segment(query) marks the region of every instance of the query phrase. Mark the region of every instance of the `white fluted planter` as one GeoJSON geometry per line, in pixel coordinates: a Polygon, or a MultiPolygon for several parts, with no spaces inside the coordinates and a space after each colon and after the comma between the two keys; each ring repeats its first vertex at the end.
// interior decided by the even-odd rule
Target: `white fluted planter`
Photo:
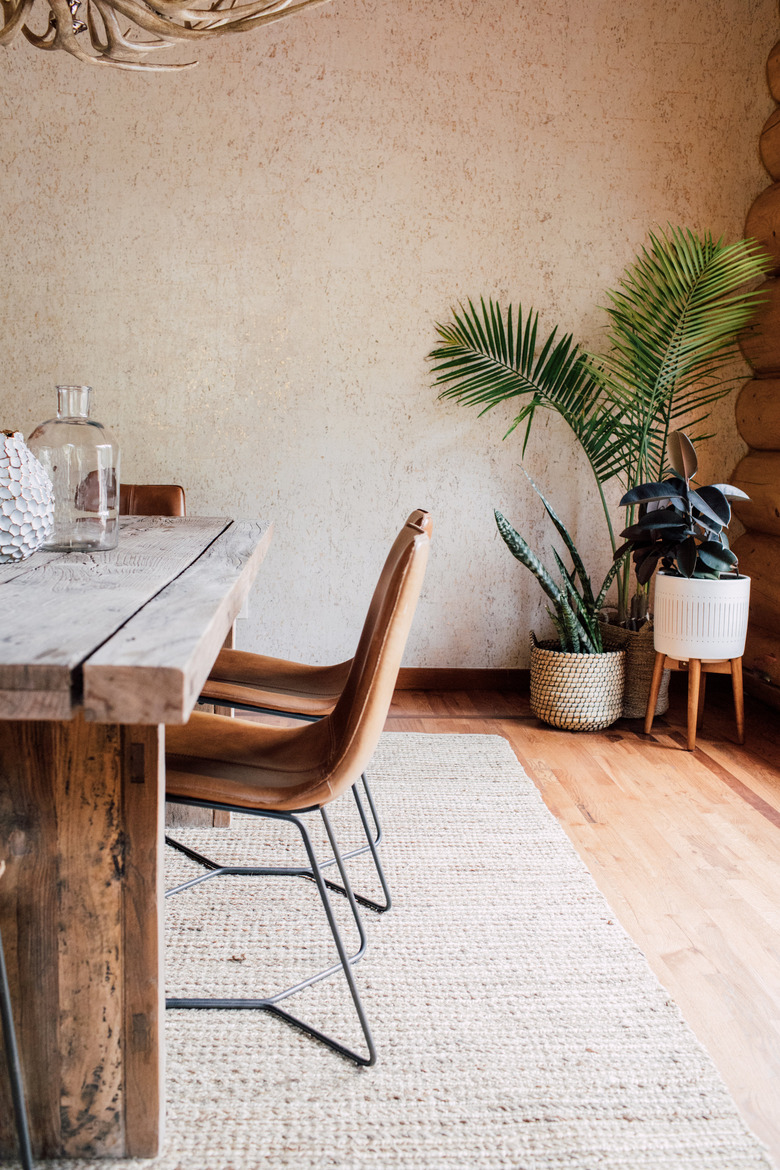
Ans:
{"type": "Polygon", "coordinates": [[[654,607],[654,645],[656,651],[678,660],[699,659],[706,662],[740,658],[744,652],[749,612],[750,578],[746,576],[725,577],[715,581],[678,577],[659,572],[656,577],[654,607]]]}

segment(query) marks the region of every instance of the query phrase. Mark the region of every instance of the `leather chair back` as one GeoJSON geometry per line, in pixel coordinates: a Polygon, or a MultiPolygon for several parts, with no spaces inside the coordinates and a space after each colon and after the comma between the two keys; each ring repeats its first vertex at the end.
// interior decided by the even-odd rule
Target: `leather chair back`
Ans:
{"type": "Polygon", "coordinates": [[[421,589],[428,557],[432,526],[429,513],[420,510],[412,513],[393,544],[376,587],[345,687],[333,712],[323,722],[328,724],[332,744],[330,785],[334,796],[351,784],[365,769],[376,747],[387,717],[404,651],[421,589]]]}
{"type": "Polygon", "coordinates": [[[185,494],[183,488],[177,485],[133,484],[120,483],[120,515],[141,516],[186,516],[185,494]]]}

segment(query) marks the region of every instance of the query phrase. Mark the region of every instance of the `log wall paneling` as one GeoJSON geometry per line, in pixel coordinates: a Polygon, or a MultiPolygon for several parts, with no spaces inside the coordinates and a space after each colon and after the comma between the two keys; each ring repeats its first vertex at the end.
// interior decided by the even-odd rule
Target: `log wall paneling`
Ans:
{"type": "Polygon", "coordinates": [[[760,154],[763,165],[773,180],[780,180],[780,110],[776,110],[768,118],[762,130],[759,143],[760,154]]]}
{"type": "Polygon", "coordinates": [[[762,192],[753,203],[748,214],[745,225],[745,236],[755,239],[765,247],[773,259],[776,272],[780,267],[780,183],[776,183],[762,192]]]}
{"type": "Polygon", "coordinates": [[[740,435],[750,447],[759,450],[780,450],[780,378],[755,378],[745,383],[739,395],[736,406],[736,420],[740,435]]]}
{"type": "Polygon", "coordinates": [[[732,476],[731,483],[746,492],[750,499],[746,501],[732,500],[734,513],[747,529],[780,536],[780,451],[752,451],[739,463],[732,476]]]}
{"type": "Polygon", "coordinates": [[[769,56],[767,63],[767,79],[769,88],[771,95],[776,102],[780,103],[780,40],[773,48],[769,56]]]}
{"type": "MultiPolygon", "coordinates": [[[[776,706],[780,705],[780,181],[780,107],[769,116],[760,134],[760,157],[774,183],[755,199],[746,217],[745,235],[759,240],[773,258],[776,276],[761,286],[768,296],[756,323],[739,338],[743,354],[757,375],[743,387],[736,405],[738,431],[751,449],[732,474],[731,481],[749,494],[750,501],[735,502],[734,513],[748,530],[734,544],[741,570],[751,577],[750,621],[744,658],[745,686],[776,706]]],[[[767,79],[771,96],[780,104],[780,40],[771,49],[767,63],[767,79]]]]}
{"type": "Polygon", "coordinates": [[[777,626],[777,616],[780,611],[780,541],[774,535],[748,531],[736,540],[732,547],[739,559],[739,570],[751,577],[750,622],[770,629],[777,626]]]}
{"type": "Polygon", "coordinates": [[[752,368],[761,375],[780,374],[780,280],[770,279],[759,286],[759,291],[763,293],[766,299],[756,316],[755,323],[742,332],[739,339],[740,347],[745,358],[752,368]]]}
{"type": "Polygon", "coordinates": [[[776,707],[780,707],[780,640],[776,626],[772,628],[765,628],[754,624],[749,627],[745,652],[743,656],[743,670],[748,673],[742,676],[746,679],[751,677],[751,673],[755,672],[756,682],[763,685],[755,689],[755,694],[764,701],[776,707]]]}

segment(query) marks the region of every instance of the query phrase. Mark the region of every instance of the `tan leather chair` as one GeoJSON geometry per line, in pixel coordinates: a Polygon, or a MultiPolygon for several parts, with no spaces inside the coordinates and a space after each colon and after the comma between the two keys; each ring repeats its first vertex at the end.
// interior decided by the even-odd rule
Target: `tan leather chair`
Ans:
{"type": "MultiPolygon", "coordinates": [[[[21,1164],[24,1170],[32,1170],[33,1163],[22,1075],[16,1038],[8,977],[1,937],[0,935],[0,1017],[10,1083],[13,1108],[17,1132],[21,1164]]],[[[5,870],[6,862],[0,859],[0,878],[5,870]]]]}
{"type": "Polygon", "coordinates": [[[177,485],[135,484],[120,483],[120,515],[141,516],[186,516],[185,494],[183,488],[177,485]]]}
{"type": "MultiPolygon", "coordinates": [[[[426,523],[409,521],[398,535],[385,564],[346,682],[333,710],[322,719],[299,728],[268,727],[254,722],[195,712],[186,726],[167,728],[166,799],[200,807],[242,812],[291,822],[301,834],[309,862],[305,875],[316,882],[339,956],[339,963],[274,996],[248,1000],[168,999],[168,1007],[257,1008],[279,1016],[361,1065],[373,1065],[377,1057],[351,969],[364,952],[365,937],[357,905],[325,806],[355,785],[372,755],[383,729],[422,583],[430,540],[426,523]],[[344,972],[366,1042],[368,1057],[355,1052],[277,1007],[278,1003],[299,990],[338,971],[344,972]],[[348,957],[328,901],[327,885],[300,812],[319,810],[360,936],[360,948],[348,957]]],[[[275,870],[224,867],[185,848],[187,855],[212,868],[201,880],[232,873],[267,873],[275,870]]],[[[168,893],[178,893],[193,883],[189,882],[168,893]]]]}
{"type": "MultiPolygon", "coordinates": [[[[271,715],[282,715],[304,721],[316,721],[331,713],[346,684],[352,664],[352,659],[334,665],[315,666],[234,649],[222,649],[201,694],[201,700],[229,708],[271,715]]],[[[374,828],[370,830],[357,789],[354,794],[367,839],[379,845],[382,838],[382,828],[375,802],[367,779],[364,774],[361,778],[374,828]]],[[[380,866],[378,873],[384,896],[383,905],[357,894],[358,901],[369,909],[381,913],[391,907],[391,897],[380,866]]],[[[432,519],[427,511],[418,508],[409,515],[405,524],[415,526],[432,537],[432,519]]],[[[367,851],[368,844],[344,855],[346,860],[367,851]]]]}
{"type": "MultiPolygon", "coordinates": [[[[201,699],[238,709],[246,709],[266,714],[283,715],[305,719],[318,719],[332,712],[346,684],[353,659],[329,666],[315,666],[233,649],[223,649],[217,658],[202,692],[201,699]]],[[[418,509],[411,513],[405,524],[417,526],[432,537],[432,522],[429,512],[418,509]]]]}

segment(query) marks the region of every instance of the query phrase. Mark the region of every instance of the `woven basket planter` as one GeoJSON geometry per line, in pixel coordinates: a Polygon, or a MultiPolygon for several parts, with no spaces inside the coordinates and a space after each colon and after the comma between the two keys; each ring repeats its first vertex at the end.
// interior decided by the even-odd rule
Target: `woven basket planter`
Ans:
{"type": "MultiPolygon", "coordinates": [[[[655,658],[653,621],[647,621],[640,631],[631,631],[619,626],[605,624],[602,630],[602,638],[604,646],[611,649],[626,649],[625,671],[625,683],[622,712],[624,718],[645,718],[647,709],[655,658]]],[[[665,669],[654,715],[662,715],[669,709],[669,687],[670,671],[665,669]]]]}
{"type": "Polygon", "coordinates": [[[610,725],[621,716],[624,685],[625,650],[615,649],[599,654],[578,654],[560,651],[557,641],[540,642],[532,635],[531,655],[530,704],[532,713],[546,723],[565,730],[600,730],[610,725]]]}

